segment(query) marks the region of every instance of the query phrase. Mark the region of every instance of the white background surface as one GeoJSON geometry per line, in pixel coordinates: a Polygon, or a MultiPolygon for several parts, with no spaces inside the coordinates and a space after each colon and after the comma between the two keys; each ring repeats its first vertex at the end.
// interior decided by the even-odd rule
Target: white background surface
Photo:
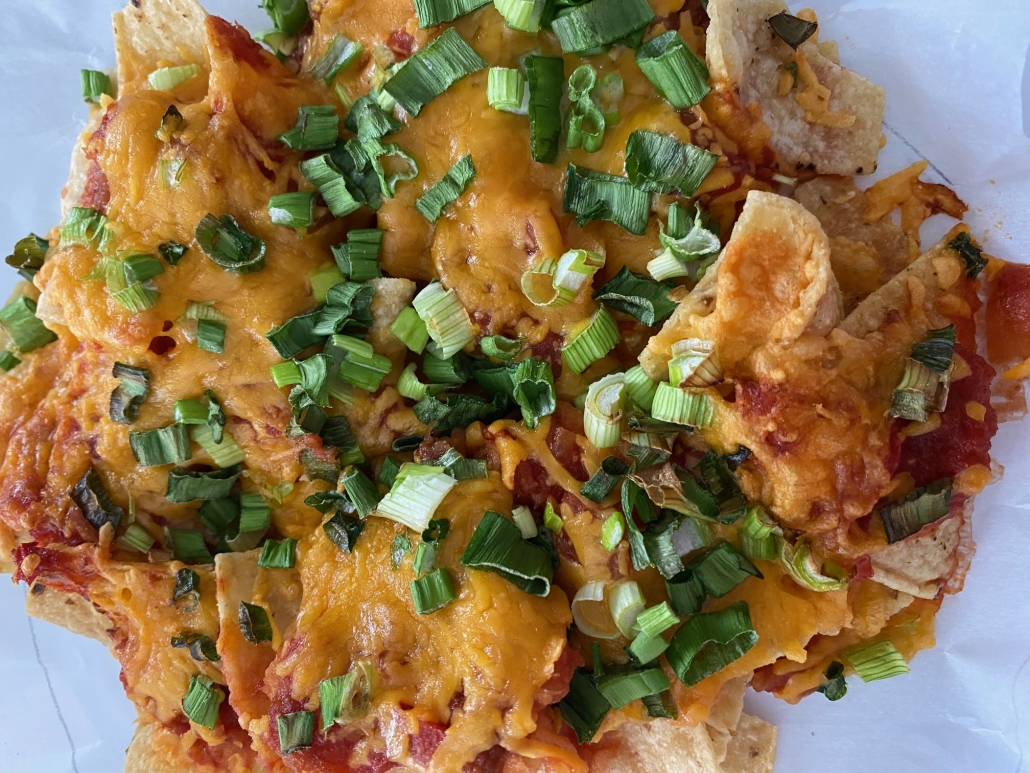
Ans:
{"type": "MultiPolygon", "coordinates": [[[[749,696],[749,710],[781,726],[778,773],[1030,773],[1030,472],[1028,423],[1003,425],[995,442],[995,457],[1009,472],[977,499],[974,523],[978,551],[962,594],[947,599],[938,618],[938,648],[917,655],[909,675],[865,686],[850,679],[847,698],[832,704],[816,694],[793,708],[766,695],[749,696]]],[[[931,162],[930,180],[949,182],[970,206],[967,221],[990,252],[1009,260],[1030,263],[1030,0],[823,0],[813,3],[821,18],[821,38],[840,41],[843,63],[887,87],[886,145],[880,172],[891,172],[923,156],[931,162]]],[[[85,120],[78,75],[80,68],[106,69],[114,65],[109,17],[119,0],[3,0],[4,40],[0,53],[0,172],[5,192],[0,202],[0,243],[5,248],[32,230],[43,235],[57,221],[59,192],[66,178],[70,149],[85,120]]],[[[0,773],[114,773],[121,770],[135,712],[122,694],[116,663],[100,645],[25,616],[22,590],[0,579],[0,773]]],[[[208,0],[208,9],[255,29],[268,26],[256,0],[208,0]]],[[[17,276],[5,267],[0,274],[0,296],[5,296],[17,276]]],[[[925,236],[932,239],[949,224],[939,217],[925,236]]]]}

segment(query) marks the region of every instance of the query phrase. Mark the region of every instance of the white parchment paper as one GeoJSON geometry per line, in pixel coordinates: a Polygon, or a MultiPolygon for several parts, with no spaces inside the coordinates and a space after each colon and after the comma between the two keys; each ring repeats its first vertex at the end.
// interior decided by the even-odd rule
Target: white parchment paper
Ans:
{"type": "MultiPolygon", "coordinates": [[[[974,535],[979,547],[963,593],[947,599],[938,617],[938,647],[915,657],[910,675],[868,685],[850,679],[847,698],[832,704],[817,694],[792,707],[765,695],[749,695],[747,708],[781,727],[778,773],[1016,773],[1030,770],[1030,424],[1003,424],[994,444],[994,458],[1006,467],[1006,476],[976,499],[974,535]]],[[[1013,261],[1030,263],[1030,0],[815,0],[823,39],[839,40],[843,64],[887,87],[886,147],[881,155],[880,176],[924,157],[932,164],[927,178],[950,184],[971,207],[966,220],[989,252],[1013,261]]],[[[84,122],[78,69],[107,69],[114,64],[109,15],[121,0],[2,0],[3,39],[0,54],[0,245],[9,245],[32,230],[44,234],[59,218],[58,194],[66,178],[70,150],[84,122]]],[[[113,773],[121,771],[135,713],[122,691],[115,662],[100,645],[24,615],[24,590],[0,581],[0,771],[6,773],[113,773]]],[[[268,25],[255,0],[207,0],[209,10],[257,29],[268,25]]],[[[926,225],[925,244],[951,226],[940,216],[926,225]]],[[[0,271],[0,298],[15,281],[14,271],[0,271]]]]}

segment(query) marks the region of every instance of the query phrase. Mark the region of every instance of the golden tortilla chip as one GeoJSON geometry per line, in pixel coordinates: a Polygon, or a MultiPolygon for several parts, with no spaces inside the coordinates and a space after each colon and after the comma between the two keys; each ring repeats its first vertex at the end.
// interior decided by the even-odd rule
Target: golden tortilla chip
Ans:
{"type": "Polygon", "coordinates": [[[885,98],[884,89],[840,66],[820,52],[819,46],[812,40],[803,44],[796,53],[773,33],[767,19],[789,8],[780,0],[711,0],[707,9],[711,19],[707,39],[707,57],[713,81],[737,92],[743,108],[755,103],[761,107],[763,120],[772,131],[771,145],[780,157],[786,172],[807,169],[822,174],[867,174],[875,171],[880,145],[885,98]],[[792,60],[802,72],[796,86],[782,94],[781,77],[790,75],[782,66],[792,60]],[[826,110],[816,113],[805,99],[807,89],[829,97],[822,100],[826,110]]]}
{"type": "Polygon", "coordinates": [[[113,645],[109,632],[112,627],[111,621],[82,596],[37,584],[32,587],[26,598],[26,612],[37,619],[60,626],[74,633],[94,639],[109,647],[113,645]]]}
{"type": "Polygon", "coordinates": [[[774,767],[778,733],[777,727],[757,717],[743,714],[735,732],[729,743],[726,756],[721,765],[721,773],[771,773],[774,767]]]}
{"type": "Polygon", "coordinates": [[[198,64],[207,69],[209,61],[205,23],[207,14],[195,0],[132,0],[123,10],[113,15],[119,96],[132,92],[156,69],[163,67],[198,64]]]}
{"type": "Polygon", "coordinates": [[[957,563],[961,521],[961,517],[949,517],[930,525],[914,535],[872,554],[871,561],[873,570],[872,579],[889,588],[921,598],[930,599],[935,597],[948,577],[953,573],[957,563]]]}

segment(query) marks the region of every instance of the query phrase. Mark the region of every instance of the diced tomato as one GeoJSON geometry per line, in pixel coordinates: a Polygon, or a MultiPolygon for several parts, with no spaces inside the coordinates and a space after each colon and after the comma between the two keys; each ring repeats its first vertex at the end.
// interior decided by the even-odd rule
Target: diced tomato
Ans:
{"type": "Polygon", "coordinates": [[[409,749],[411,756],[415,761],[424,766],[429,765],[436,750],[446,736],[447,726],[436,722],[421,720],[419,724],[418,733],[410,735],[409,749]]]}
{"type": "Polygon", "coordinates": [[[585,662],[581,654],[570,646],[566,645],[558,659],[555,663],[552,675],[541,688],[535,699],[536,705],[540,707],[551,705],[561,700],[568,692],[571,679],[576,668],[582,666],[585,662]]]}
{"type": "Polygon", "coordinates": [[[16,581],[23,582],[30,585],[39,580],[46,585],[64,591],[85,594],[87,584],[98,575],[91,556],[85,549],[67,549],[43,546],[33,543],[25,543],[17,546],[14,552],[16,567],[14,576],[16,581]],[[32,561],[26,562],[33,555],[39,560],[33,568],[32,561]],[[27,565],[30,571],[24,571],[27,565]]]}
{"type": "Polygon", "coordinates": [[[394,30],[389,36],[387,40],[387,45],[400,61],[409,58],[412,53],[414,43],[414,39],[410,34],[403,30],[394,30]]]}
{"type": "Polygon", "coordinates": [[[987,343],[988,355],[993,362],[1006,363],[1030,359],[1030,265],[1014,264],[1009,263],[1000,269],[989,285],[989,295],[986,308],[987,343]]]}
{"type": "Polygon", "coordinates": [[[942,422],[940,428],[927,434],[906,438],[902,446],[898,472],[907,472],[912,475],[917,486],[923,486],[935,480],[952,477],[972,465],[981,464],[989,467],[991,442],[998,428],[997,413],[991,405],[991,386],[996,373],[993,367],[974,351],[958,342],[954,351],[968,363],[972,371],[970,375],[951,384],[947,407],[941,416],[942,422]],[[984,421],[978,421],[967,414],[965,405],[972,400],[986,407],[984,421]]]}

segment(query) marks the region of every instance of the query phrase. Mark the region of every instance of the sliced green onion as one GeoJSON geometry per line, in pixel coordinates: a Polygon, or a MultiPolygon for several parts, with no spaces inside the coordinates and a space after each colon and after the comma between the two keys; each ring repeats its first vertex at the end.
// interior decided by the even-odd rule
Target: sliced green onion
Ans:
{"type": "Polygon", "coordinates": [[[294,568],[296,557],[296,539],[287,538],[282,540],[267,540],[264,544],[258,560],[258,566],[263,568],[278,569],[294,568]]]}
{"type": "Polygon", "coordinates": [[[331,213],[337,217],[343,217],[358,210],[364,202],[364,196],[356,199],[343,173],[336,165],[328,153],[300,162],[300,170],[307,180],[318,189],[331,213]]]}
{"type": "Polygon", "coordinates": [[[700,388],[714,385],[723,379],[722,365],[714,348],[714,342],[700,339],[685,339],[672,345],[672,358],[669,362],[670,385],[684,388],[700,388]]]}
{"type": "Polygon", "coordinates": [[[238,621],[241,632],[245,639],[252,644],[258,644],[264,642],[270,642],[272,638],[272,628],[268,613],[264,607],[241,601],[238,616],[238,621]]]}
{"type": "Polygon", "coordinates": [[[543,521],[545,527],[555,533],[561,532],[564,528],[564,524],[562,520],[555,510],[552,503],[548,501],[545,507],[543,521]]]}
{"type": "Polygon", "coordinates": [[[820,564],[813,555],[810,544],[805,540],[800,541],[796,546],[792,546],[785,540],[780,540],[780,561],[782,566],[795,582],[804,587],[817,592],[825,592],[843,589],[847,589],[848,584],[846,579],[828,576],[822,572],[820,564]]]}
{"type": "Polygon", "coordinates": [[[523,338],[512,339],[500,335],[484,336],[480,342],[480,348],[483,354],[494,359],[505,361],[509,361],[513,359],[522,351],[523,338]]]}
{"type": "Polygon", "coordinates": [[[153,254],[135,253],[121,258],[125,279],[129,283],[146,281],[165,272],[164,268],[153,254]]]}
{"type": "Polygon", "coordinates": [[[435,183],[421,196],[415,202],[416,207],[430,222],[435,222],[443,213],[468,187],[475,178],[476,172],[471,155],[466,155],[455,164],[442,179],[435,183]]]}
{"type": "Polygon", "coordinates": [[[526,593],[537,596],[545,597],[549,594],[553,570],[550,557],[545,550],[524,540],[518,527],[495,511],[487,510],[476,529],[460,560],[462,566],[498,574],[526,593]]]}
{"type": "Polygon", "coordinates": [[[628,638],[633,638],[638,615],[646,608],[646,602],[637,583],[631,580],[618,582],[610,591],[608,602],[612,618],[622,635],[628,638]]]}
{"type": "Polygon", "coordinates": [[[927,420],[929,410],[941,410],[945,404],[950,379],[946,375],[936,373],[917,360],[909,358],[906,362],[906,368],[902,378],[892,395],[892,400],[888,415],[922,422],[927,420]]]}
{"type": "Polygon", "coordinates": [[[290,36],[300,33],[307,25],[309,18],[308,9],[305,0],[261,0],[260,5],[269,15],[276,29],[290,36]]]}
{"type": "Polygon", "coordinates": [[[553,163],[557,158],[560,148],[560,137],[562,129],[561,105],[563,96],[564,78],[564,60],[560,57],[529,55],[524,60],[527,75],[528,91],[528,113],[530,121],[530,132],[531,152],[533,160],[544,163],[553,163]]]}
{"type": "Polygon", "coordinates": [[[581,227],[594,220],[606,220],[616,224],[633,234],[642,235],[646,232],[651,203],[647,193],[633,186],[627,178],[617,176],[569,164],[566,173],[563,201],[564,211],[575,215],[577,222],[581,227]]]}
{"type": "Polygon", "coordinates": [[[649,413],[652,409],[653,402],[658,386],[655,382],[651,381],[642,367],[638,365],[628,370],[625,374],[626,387],[630,399],[636,406],[649,413]]]}
{"type": "Polygon", "coordinates": [[[174,604],[181,598],[185,596],[194,596],[198,601],[200,596],[200,579],[198,574],[193,569],[183,568],[177,571],[175,577],[175,584],[172,597],[172,603],[174,604]]]}
{"type": "Polygon", "coordinates": [[[509,404],[507,395],[498,393],[489,401],[475,395],[465,394],[451,395],[443,402],[428,396],[414,406],[413,410],[417,418],[425,424],[432,424],[437,432],[444,433],[458,427],[464,428],[474,421],[480,421],[487,425],[507,413],[509,404]]]}
{"type": "Polygon", "coordinates": [[[559,704],[562,717],[574,731],[580,744],[588,743],[593,739],[611,708],[607,699],[599,692],[592,677],[582,669],[576,669],[570,681],[569,691],[559,704]]]}
{"type": "Polygon", "coordinates": [[[912,345],[911,358],[921,363],[933,372],[940,374],[946,373],[951,365],[956,337],[955,325],[951,324],[943,328],[929,330],[925,339],[912,345]]]}
{"type": "Polygon", "coordinates": [[[618,274],[594,293],[593,298],[604,303],[611,308],[631,316],[643,324],[650,326],[658,325],[670,316],[678,304],[668,298],[671,287],[649,279],[628,269],[625,265],[618,274]]]}
{"type": "Polygon", "coordinates": [[[562,356],[565,363],[574,373],[582,373],[593,363],[608,354],[620,340],[618,325],[608,312],[602,306],[591,318],[588,323],[566,340],[562,350],[562,356]]]}
{"type": "Polygon", "coordinates": [[[124,424],[131,424],[138,419],[141,407],[149,393],[151,382],[151,372],[144,368],[139,368],[116,362],[111,375],[119,380],[119,384],[111,394],[109,406],[109,416],[112,421],[124,424]]]}
{"type": "Polygon", "coordinates": [[[332,287],[345,281],[345,278],[336,265],[328,263],[324,263],[315,270],[311,272],[308,276],[312,289],[312,295],[317,303],[324,303],[326,299],[328,292],[332,287]]]}
{"type": "Polygon", "coordinates": [[[361,517],[365,518],[372,514],[383,497],[369,478],[358,468],[352,466],[342,477],[340,481],[361,517]]]}
{"type": "Polygon", "coordinates": [[[11,301],[0,310],[0,325],[11,338],[18,351],[23,354],[41,347],[57,340],[56,334],[49,330],[36,315],[37,305],[35,301],[26,296],[22,295],[11,301]]]}
{"type": "Polygon", "coordinates": [[[842,663],[838,661],[833,661],[827,669],[824,675],[827,681],[815,689],[823,694],[829,701],[835,701],[839,700],[845,696],[847,692],[847,685],[844,676],[844,668],[842,663]]]}
{"type": "Polygon", "coordinates": [[[845,659],[855,670],[863,682],[871,682],[909,673],[910,669],[904,658],[891,641],[883,641],[874,643],[858,645],[844,650],[842,654],[845,659]]]}
{"type": "Polygon", "coordinates": [[[199,517],[204,526],[218,536],[224,536],[227,532],[231,523],[238,518],[240,507],[232,497],[223,499],[204,502],[199,511],[199,517]]]}
{"type": "Polygon", "coordinates": [[[391,325],[390,329],[393,334],[413,352],[421,354],[429,340],[429,334],[426,324],[413,307],[405,307],[391,325]]]}
{"type": "Polygon", "coordinates": [[[749,507],[741,524],[740,530],[741,544],[744,555],[751,559],[776,560],[779,553],[777,539],[782,537],[782,531],[768,515],[761,505],[756,504],[749,507]]]}
{"type": "Polygon", "coordinates": [[[323,680],[319,685],[319,693],[323,733],[336,724],[345,725],[365,716],[371,708],[371,694],[373,673],[371,665],[365,661],[355,662],[347,674],[323,680]]]}
{"type": "Polygon", "coordinates": [[[439,282],[432,282],[415,296],[412,303],[418,314],[425,323],[430,336],[439,349],[435,354],[442,359],[447,359],[455,354],[475,338],[475,329],[467,312],[453,289],[447,291],[439,282]]]}
{"type": "Polygon", "coordinates": [[[102,95],[107,95],[113,97],[115,93],[109,76],[104,72],[86,69],[81,69],[81,77],[82,93],[85,101],[92,104],[99,104],[102,95]]]}
{"type": "Polygon", "coordinates": [[[785,43],[795,50],[815,33],[818,27],[817,23],[793,16],[786,11],[782,11],[768,19],[769,24],[775,34],[785,43]]]}
{"type": "Polygon", "coordinates": [[[224,433],[220,442],[215,440],[215,432],[209,424],[193,426],[190,431],[191,439],[203,448],[206,453],[210,456],[217,466],[224,469],[240,464],[246,458],[243,451],[228,433],[224,433]]]}
{"type": "MultiPolygon", "coordinates": [[[[359,145],[352,141],[347,143],[347,151],[355,160],[355,164],[364,168],[371,167],[379,184],[379,194],[388,198],[394,197],[397,182],[415,179],[418,175],[418,166],[413,157],[405,152],[396,143],[382,144],[379,140],[373,139],[359,145]],[[393,165],[398,169],[387,176],[381,159],[393,157],[404,162],[403,170],[399,164],[393,165]]],[[[369,196],[365,194],[366,202],[369,196]]]]}
{"type": "Polygon", "coordinates": [[[637,617],[637,626],[640,632],[649,636],[658,636],[670,628],[679,623],[679,619],[666,601],[639,613],[637,617]]]}
{"type": "Polygon", "coordinates": [[[623,100],[625,92],[622,76],[617,72],[613,72],[601,78],[593,93],[598,102],[607,126],[615,126],[621,119],[619,106],[623,100]]]}
{"type": "Polygon", "coordinates": [[[112,293],[112,297],[128,310],[133,313],[140,313],[156,305],[159,293],[136,281],[120,291],[112,293]]]}
{"type": "Polygon", "coordinates": [[[218,718],[219,708],[225,697],[225,693],[215,685],[211,679],[203,675],[192,675],[190,680],[187,692],[181,703],[183,712],[190,720],[198,725],[212,729],[216,726],[218,718]]]}
{"type": "Polygon", "coordinates": [[[180,529],[165,527],[166,545],[172,552],[175,560],[188,564],[211,564],[214,560],[204,540],[203,534],[199,530],[189,529],[180,529]]]}
{"type": "Polygon", "coordinates": [[[411,116],[417,116],[426,104],[442,94],[454,83],[468,75],[487,66],[487,62],[475,52],[454,28],[449,28],[442,34],[433,40],[424,48],[417,52],[384,84],[383,90],[390,94],[411,116]]]}
{"type": "Polygon", "coordinates": [[[614,511],[608,517],[602,525],[601,534],[601,544],[605,551],[610,552],[614,551],[623,538],[625,532],[626,524],[624,515],[618,511],[614,511]]]}
{"type": "Polygon", "coordinates": [[[253,39],[266,46],[275,54],[279,61],[285,63],[292,54],[296,48],[297,42],[296,36],[289,35],[281,30],[274,28],[259,31],[253,34],[253,39]]]}
{"type": "Polygon", "coordinates": [[[436,569],[436,564],[439,550],[438,545],[430,542],[423,541],[417,547],[413,565],[413,570],[418,577],[432,572],[436,569]]]}
{"type": "Polygon", "coordinates": [[[349,351],[339,369],[339,376],[346,382],[366,391],[373,392],[377,390],[392,367],[392,363],[387,357],[376,354],[369,355],[362,352],[349,351]]]}
{"type": "Polygon", "coordinates": [[[736,550],[731,543],[723,541],[707,549],[689,561],[681,572],[668,579],[666,584],[673,608],[678,614],[691,615],[699,611],[706,595],[720,599],[749,577],[763,577],[760,571],[743,555],[736,550]]]}
{"type": "Polygon", "coordinates": [[[606,124],[604,116],[590,95],[596,81],[596,72],[591,65],[580,65],[569,78],[569,93],[570,105],[567,115],[567,124],[566,147],[571,149],[581,147],[589,153],[595,152],[602,147],[606,124]]]}
{"type": "Polygon", "coordinates": [[[347,238],[347,242],[333,247],[332,252],[337,265],[341,273],[353,282],[362,282],[369,279],[381,277],[380,256],[381,245],[384,233],[383,229],[373,228],[349,231],[347,238]]]}
{"type": "Polygon", "coordinates": [[[524,506],[517,506],[512,512],[514,522],[521,532],[523,539],[530,539],[536,537],[539,532],[534,518],[530,510],[524,506]]]}
{"type": "Polygon", "coordinates": [[[742,601],[715,612],[695,614],[676,631],[665,654],[670,666],[685,685],[690,686],[715,673],[742,656],[754,646],[759,638],[752,626],[747,603],[742,601]]]}
{"type": "Polygon", "coordinates": [[[678,110],[687,109],[699,103],[711,91],[708,82],[709,73],[706,65],[684,41],[677,31],[670,30],[643,44],[636,53],[637,64],[662,97],[678,110]]]}
{"type": "Polygon", "coordinates": [[[283,359],[290,359],[309,347],[321,343],[326,340],[326,336],[314,333],[322,313],[322,308],[320,307],[294,317],[279,325],[274,327],[266,334],[266,338],[272,343],[276,350],[283,359]]]}
{"type": "Polygon", "coordinates": [[[197,399],[183,399],[176,402],[174,408],[174,415],[175,421],[183,424],[194,425],[208,424],[208,408],[204,403],[197,399]]]}
{"type": "Polygon", "coordinates": [[[710,218],[699,205],[695,205],[696,211],[693,223],[689,230],[683,227],[678,221],[682,209],[677,203],[669,207],[669,227],[667,232],[663,230],[659,237],[664,249],[658,253],[656,258],[648,263],[648,271],[657,280],[673,277],[686,276],[697,281],[717,258],[721,247],[719,236],[719,224],[710,218]]]}
{"type": "Polygon", "coordinates": [[[625,165],[627,175],[632,184],[646,191],[662,193],[677,191],[686,196],[692,196],[717,163],[718,155],[689,144],[683,143],[670,136],[644,130],[639,130],[632,132],[626,144],[625,165]]]}
{"type": "Polygon", "coordinates": [[[24,279],[31,281],[45,261],[49,245],[48,241],[39,237],[33,233],[15,243],[12,253],[5,258],[6,263],[17,270],[24,279]]]}
{"type": "Polygon", "coordinates": [[[598,469],[590,479],[584,483],[580,490],[582,496],[595,502],[600,502],[606,498],[621,481],[623,477],[629,470],[629,466],[616,456],[610,456],[603,460],[598,469]]]}
{"type": "Polygon", "coordinates": [[[351,64],[357,60],[364,50],[361,44],[350,40],[336,33],[330,42],[326,51],[312,66],[310,72],[312,78],[316,80],[323,80],[327,84],[331,84],[338,74],[351,64]]]}
{"type": "Polygon", "coordinates": [[[597,688],[614,709],[619,709],[634,701],[650,695],[657,695],[670,688],[668,677],[660,667],[653,667],[645,670],[606,674],[600,677],[595,677],[597,688]]]}
{"type": "Polygon", "coordinates": [[[565,13],[552,21],[552,30],[557,37],[564,53],[575,53],[586,52],[618,41],[644,29],[656,16],[645,0],[592,0],[581,5],[574,5],[565,13]]]}
{"type": "Polygon", "coordinates": [[[488,470],[486,462],[480,459],[465,459],[454,448],[450,448],[437,462],[443,468],[446,473],[459,482],[468,480],[488,478],[488,470]]]}
{"type": "Polygon", "coordinates": [[[525,78],[519,70],[510,68],[496,67],[490,67],[488,74],[487,95],[488,103],[496,110],[524,115],[528,113],[528,87],[525,78]]]}
{"type": "Polygon", "coordinates": [[[399,478],[393,487],[379,503],[376,514],[396,521],[418,531],[424,530],[438,507],[457,482],[446,473],[436,473],[399,478]]]}
{"type": "Polygon", "coordinates": [[[198,321],[197,336],[197,342],[198,348],[215,353],[223,353],[226,333],[226,325],[220,322],[202,319],[198,321]]]}
{"type": "Polygon", "coordinates": [[[534,305],[557,307],[566,305],[574,300],[583,286],[588,285],[593,276],[605,263],[605,257],[600,254],[582,250],[571,250],[562,255],[559,260],[545,259],[528,270],[522,275],[521,286],[524,294],[534,305]],[[549,286],[544,292],[539,292],[538,283],[545,277],[549,286]]]}
{"type": "Polygon", "coordinates": [[[157,69],[148,75],[148,83],[151,89],[163,91],[171,91],[186,81],[192,79],[202,71],[198,64],[192,63],[191,64],[157,69]]]}
{"type": "Polygon", "coordinates": [[[315,713],[310,711],[298,711],[293,713],[278,715],[277,720],[279,750],[280,754],[290,754],[311,747],[313,740],[315,720],[315,713]]]}
{"type": "Polygon", "coordinates": [[[437,394],[448,387],[443,384],[423,384],[416,375],[416,367],[415,363],[410,363],[403,370],[398,380],[396,387],[399,394],[403,397],[418,401],[430,394],[437,394]]]}
{"type": "Polygon", "coordinates": [[[151,548],[155,542],[154,538],[147,530],[137,523],[131,523],[123,534],[115,543],[123,549],[137,551],[141,553],[147,553],[151,548]]]}
{"type": "Polygon", "coordinates": [[[188,648],[194,660],[199,661],[218,662],[220,658],[214,642],[209,636],[196,633],[187,633],[177,635],[171,639],[170,643],[173,648],[188,648]]]}
{"type": "Polygon", "coordinates": [[[146,467],[152,467],[180,463],[192,457],[188,432],[186,424],[174,423],[166,427],[143,432],[129,431],[130,448],[136,461],[146,467]]]}
{"type": "Polygon", "coordinates": [[[270,517],[271,511],[268,505],[260,494],[250,493],[240,495],[240,532],[265,532],[271,525],[270,517]]]}
{"type": "Polygon", "coordinates": [[[234,218],[227,214],[218,217],[208,214],[201,220],[196,229],[195,238],[205,253],[220,267],[233,273],[244,274],[260,270],[265,266],[265,244],[263,240],[242,230],[234,218]]]}
{"type": "Polygon", "coordinates": [[[166,495],[170,502],[182,503],[200,500],[220,499],[228,496],[242,471],[240,467],[236,466],[210,472],[199,472],[183,468],[175,468],[169,472],[166,495]]]}
{"type": "Polygon", "coordinates": [[[507,26],[513,29],[535,35],[540,31],[541,21],[547,5],[546,0],[493,0],[496,9],[504,19],[507,26]]]}
{"type": "Polygon", "coordinates": [[[621,427],[627,392],[625,374],[617,373],[605,377],[589,386],[586,398],[584,413],[584,423],[586,436],[597,449],[608,448],[617,445],[621,436],[621,427]]]}
{"type": "Polygon", "coordinates": [[[660,635],[650,635],[640,632],[625,650],[639,663],[644,664],[654,661],[669,648],[669,642],[660,635]]]}
{"type": "Polygon", "coordinates": [[[425,615],[431,614],[446,606],[458,598],[450,573],[446,568],[440,567],[412,582],[410,587],[415,609],[418,614],[425,615]]]}
{"type": "MultiPolygon", "coordinates": [[[[340,331],[349,325],[366,328],[372,326],[371,303],[376,290],[372,284],[348,281],[332,286],[326,294],[326,305],[312,333],[319,335],[331,335],[340,331]]],[[[372,354],[371,346],[362,344],[367,348],[368,357],[372,354]]]]}
{"type": "Polygon", "coordinates": [[[323,525],[323,529],[330,540],[340,549],[349,553],[353,552],[357,540],[364,528],[366,522],[349,515],[342,511],[339,511],[323,525]]]}
{"type": "Polygon", "coordinates": [[[714,421],[715,407],[707,392],[696,389],[683,389],[664,382],[658,385],[652,407],[652,416],[657,420],[679,425],[704,428],[711,426],[714,421]]]}
{"type": "Polygon", "coordinates": [[[402,125],[392,115],[381,107],[372,95],[366,95],[357,100],[348,113],[345,123],[345,127],[357,135],[359,142],[363,143],[373,140],[378,140],[400,129],[402,125]]]}
{"type": "Polygon", "coordinates": [[[491,0],[415,0],[415,8],[419,23],[419,27],[423,29],[451,21],[468,14],[487,4],[491,0]]]}
{"type": "Polygon", "coordinates": [[[944,517],[950,512],[952,485],[951,480],[943,479],[932,482],[927,486],[915,490],[899,501],[889,504],[878,511],[890,544],[898,542],[920,531],[923,527],[944,517]]]}
{"type": "Polygon", "coordinates": [[[423,370],[426,377],[435,383],[453,386],[461,386],[469,380],[468,358],[464,353],[459,352],[449,358],[436,357],[432,352],[426,352],[423,361],[423,370]]]}
{"type": "Polygon", "coordinates": [[[968,232],[962,232],[948,243],[948,247],[959,254],[967,267],[967,278],[975,278],[987,266],[988,260],[984,258],[981,250],[972,242],[972,238],[968,232]]]}
{"type": "Polygon", "coordinates": [[[272,196],[268,204],[269,217],[273,224],[300,230],[310,226],[314,218],[314,193],[309,191],[300,191],[272,196]]]}
{"type": "Polygon", "coordinates": [[[110,232],[107,226],[107,217],[96,210],[82,207],[72,207],[61,230],[61,241],[96,248],[107,239],[110,232]]]}
{"type": "Polygon", "coordinates": [[[513,397],[522,410],[522,415],[527,427],[535,429],[542,417],[552,414],[557,406],[554,387],[554,378],[550,363],[536,358],[527,358],[518,364],[512,377],[513,383],[513,397]]]}
{"type": "Polygon", "coordinates": [[[583,634],[592,638],[608,640],[618,638],[619,634],[613,623],[609,625],[610,617],[608,606],[604,604],[606,583],[602,581],[590,581],[581,586],[575,595],[571,603],[571,611],[575,625],[583,634]],[[600,614],[605,618],[605,628],[599,628],[590,618],[600,614]],[[587,610],[592,606],[595,610],[595,615],[588,615],[587,610]]]}

